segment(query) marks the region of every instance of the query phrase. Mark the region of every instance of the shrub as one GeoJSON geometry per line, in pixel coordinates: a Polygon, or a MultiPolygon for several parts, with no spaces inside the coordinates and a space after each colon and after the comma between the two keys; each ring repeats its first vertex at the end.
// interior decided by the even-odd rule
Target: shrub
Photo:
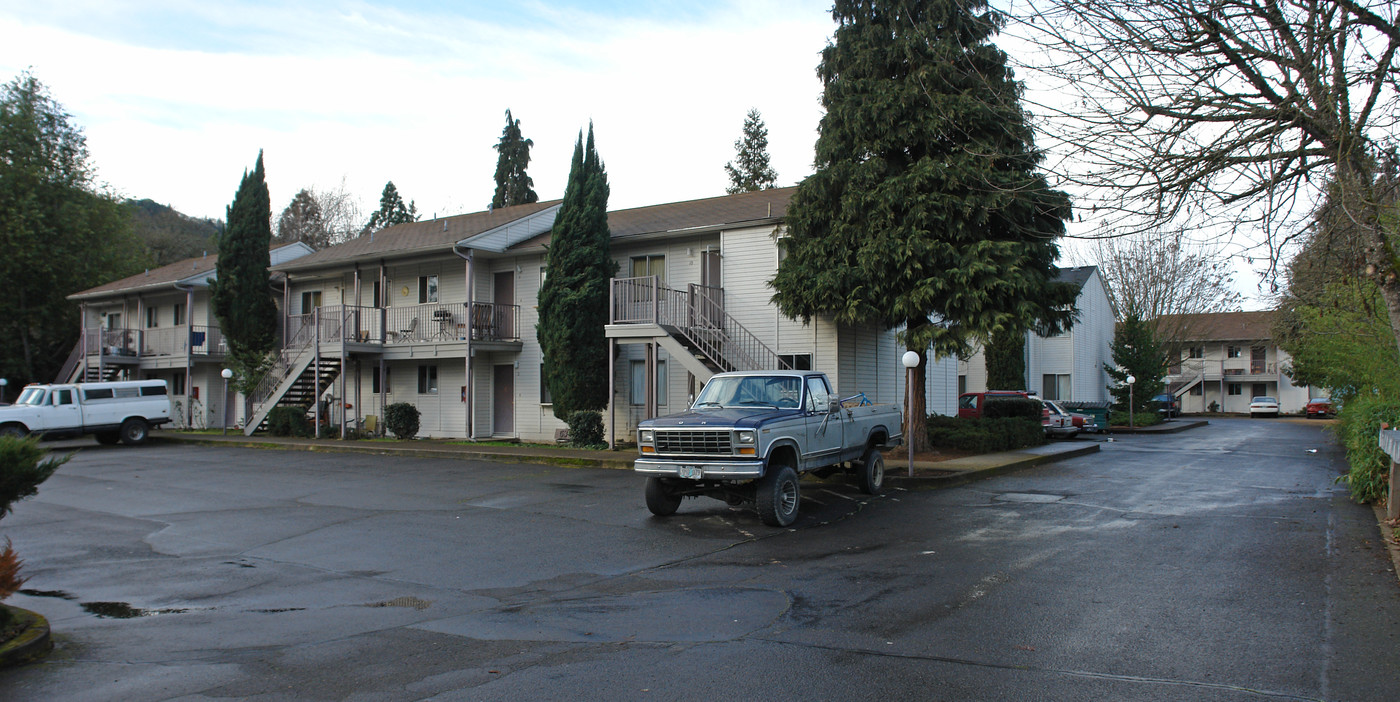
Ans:
{"type": "MultiPolygon", "coordinates": [[[[1135,427],[1142,427],[1155,425],[1163,422],[1163,419],[1157,412],[1149,410],[1150,411],[1138,411],[1133,414],[1132,419],[1135,427]]],[[[1127,411],[1116,410],[1109,413],[1109,424],[1112,426],[1128,426],[1130,417],[1127,411]]]]}
{"type": "Polygon", "coordinates": [[[1041,401],[1035,399],[1014,397],[995,397],[987,399],[981,416],[986,419],[1013,418],[1021,418],[1034,420],[1038,426],[1042,420],[1043,405],[1041,401]]]}
{"type": "Polygon", "coordinates": [[[10,437],[0,437],[0,518],[9,514],[14,503],[36,494],[39,485],[51,476],[59,467],[70,459],[72,454],[58,458],[46,458],[48,451],[40,446],[37,437],[14,438],[10,437]]]}
{"type": "Polygon", "coordinates": [[[1045,444],[1046,439],[1039,415],[1033,421],[1022,417],[969,419],[932,415],[927,418],[927,427],[930,443],[934,447],[979,453],[1006,451],[1045,444]]]}
{"type": "Polygon", "coordinates": [[[304,407],[296,406],[278,406],[269,411],[266,417],[267,430],[270,435],[280,437],[311,437],[311,428],[304,407]]]}
{"type": "Polygon", "coordinates": [[[386,405],[384,409],[385,426],[397,438],[401,440],[414,438],[418,433],[420,425],[420,412],[413,404],[403,402],[386,405]]]}
{"type": "Polygon", "coordinates": [[[597,411],[585,410],[581,410],[570,413],[567,422],[569,429],[570,444],[575,447],[584,448],[594,448],[607,445],[604,436],[605,432],[601,413],[597,411]]]}
{"type": "Polygon", "coordinates": [[[1380,448],[1378,442],[1379,432],[1382,423],[1389,423],[1393,428],[1400,424],[1400,402],[1384,400],[1377,398],[1358,398],[1346,404],[1338,414],[1337,434],[1345,448],[1350,469],[1348,474],[1338,479],[1347,482],[1353,499],[1359,502],[1371,502],[1386,497],[1390,459],[1380,448]]]}

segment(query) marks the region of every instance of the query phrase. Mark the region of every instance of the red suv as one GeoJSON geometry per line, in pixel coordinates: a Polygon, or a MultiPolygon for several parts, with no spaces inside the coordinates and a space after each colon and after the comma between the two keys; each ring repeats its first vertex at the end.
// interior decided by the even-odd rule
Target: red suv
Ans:
{"type": "MultiPolygon", "coordinates": [[[[971,392],[962,394],[958,401],[958,418],[981,418],[983,409],[987,400],[997,398],[1022,398],[1031,399],[1029,393],[1022,391],[995,390],[983,392],[971,392]]],[[[1048,409],[1045,413],[1048,417],[1048,409]]]]}

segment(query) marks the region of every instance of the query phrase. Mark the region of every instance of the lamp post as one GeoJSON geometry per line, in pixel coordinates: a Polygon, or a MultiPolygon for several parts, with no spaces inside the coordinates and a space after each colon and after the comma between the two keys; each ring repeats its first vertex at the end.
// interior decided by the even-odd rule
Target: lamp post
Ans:
{"type": "Polygon", "coordinates": [[[233,376],[233,370],[226,368],[221,371],[221,376],[223,379],[223,418],[222,422],[223,426],[223,435],[227,435],[228,421],[228,409],[229,405],[228,390],[228,382],[233,376]]]}
{"type": "Polygon", "coordinates": [[[1136,379],[1132,374],[1126,377],[1126,383],[1128,384],[1130,393],[1129,404],[1130,421],[1129,428],[1135,428],[1134,413],[1133,386],[1134,386],[1136,379]]]}
{"type": "MultiPolygon", "coordinates": [[[[905,352],[901,359],[902,364],[906,369],[906,434],[912,427],[912,420],[914,369],[919,365],[920,355],[916,352],[911,350],[905,352]]],[[[911,437],[906,436],[906,442],[908,446],[908,477],[913,478],[913,446],[911,437]]]]}

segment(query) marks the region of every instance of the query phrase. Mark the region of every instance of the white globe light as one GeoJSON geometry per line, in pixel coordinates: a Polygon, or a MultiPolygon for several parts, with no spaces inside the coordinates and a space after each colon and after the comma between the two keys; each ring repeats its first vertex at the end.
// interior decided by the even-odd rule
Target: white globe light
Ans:
{"type": "Polygon", "coordinates": [[[901,360],[903,366],[907,368],[913,368],[918,366],[920,359],[920,355],[916,352],[911,350],[904,353],[901,360]]]}
{"type": "Polygon", "coordinates": [[[1136,380],[1135,376],[1129,375],[1126,379],[1127,384],[1131,385],[1135,384],[1136,380]]]}
{"type": "Polygon", "coordinates": [[[222,377],[227,380],[232,378],[234,374],[232,370],[226,368],[221,371],[222,377]]]}

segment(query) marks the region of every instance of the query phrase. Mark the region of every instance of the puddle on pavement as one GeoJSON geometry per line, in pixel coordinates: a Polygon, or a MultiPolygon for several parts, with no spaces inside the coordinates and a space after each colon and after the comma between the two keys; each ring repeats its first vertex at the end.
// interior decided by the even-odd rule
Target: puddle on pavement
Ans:
{"type": "Polygon", "coordinates": [[[999,502],[1028,503],[1052,503],[1065,499],[1065,495],[1033,493],[1005,493],[994,496],[993,500],[999,502]]]}
{"type": "Polygon", "coordinates": [[[68,600],[76,600],[75,596],[63,591],[53,590],[44,590],[22,589],[18,593],[28,596],[35,597],[54,598],[68,600]]]}
{"type": "Polygon", "coordinates": [[[266,609],[259,609],[247,610],[252,613],[267,614],[285,613],[290,612],[304,611],[306,608],[296,607],[290,608],[266,609]]]}
{"type": "Polygon", "coordinates": [[[84,610],[101,618],[126,619],[155,616],[170,614],[182,614],[191,610],[184,608],[146,609],[136,608],[126,603],[118,602],[86,602],[80,604],[84,610]]]}

